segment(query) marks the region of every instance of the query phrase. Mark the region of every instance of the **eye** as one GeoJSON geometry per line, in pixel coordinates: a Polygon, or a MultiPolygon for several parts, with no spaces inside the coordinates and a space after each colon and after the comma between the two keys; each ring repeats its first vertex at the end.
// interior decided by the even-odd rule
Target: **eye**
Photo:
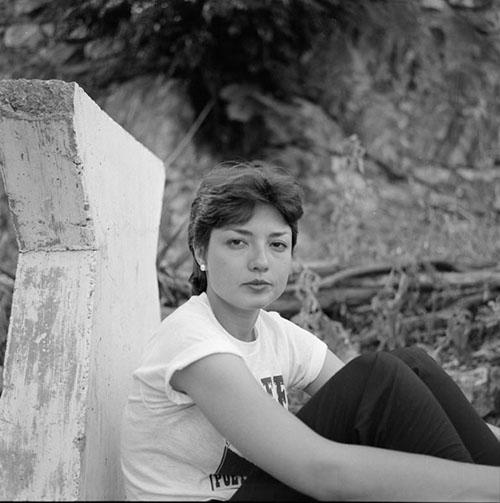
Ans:
{"type": "Polygon", "coordinates": [[[285,251],[287,248],[288,250],[288,243],[287,243],[280,241],[273,241],[271,244],[271,246],[274,250],[279,251],[285,251]]]}
{"type": "Polygon", "coordinates": [[[230,238],[232,239],[228,239],[227,242],[226,242],[229,247],[233,249],[240,249],[244,247],[245,245],[245,241],[241,239],[235,238],[230,238]]]}

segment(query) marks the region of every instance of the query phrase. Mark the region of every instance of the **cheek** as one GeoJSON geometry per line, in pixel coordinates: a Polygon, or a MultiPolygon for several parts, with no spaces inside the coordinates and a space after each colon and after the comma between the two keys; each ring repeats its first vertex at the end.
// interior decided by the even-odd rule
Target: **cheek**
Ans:
{"type": "Polygon", "coordinates": [[[215,253],[208,257],[207,262],[211,270],[216,272],[221,275],[228,275],[228,269],[232,267],[234,260],[231,260],[231,257],[224,254],[215,254],[215,253]]]}
{"type": "Polygon", "coordinates": [[[287,281],[288,277],[292,270],[292,259],[291,257],[287,257],[287,258],[279,260],[277,264],[277,269],[279,270],[280,276],[284,278],[284,281],[287,281]]]}
{"type": "Polygon", "coordinates": [[[221,256],[214,254],[208,257],[207,256],[208,271],[207,280],[214,288],[218,290],[227,288],[236,277],[241,270],[241,267],[235,266],[231,260],[226,256],[221,256]]]}

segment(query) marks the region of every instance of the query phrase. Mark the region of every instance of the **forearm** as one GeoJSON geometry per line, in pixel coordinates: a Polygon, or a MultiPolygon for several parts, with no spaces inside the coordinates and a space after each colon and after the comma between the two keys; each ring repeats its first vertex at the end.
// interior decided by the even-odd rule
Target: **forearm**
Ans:
{"type": "Polygon", "coordinates": [[[307,495],[323,500],[397,500],[498,501],[500,497],[500,469],[447,461],[437,458],[376,448],[332,442],[314,431],[280,405],[260,387],[239,356],[224,353],[207,356],[173,375],[171,382],[176,389],[184,391],[190,396],[217,431],[246,458],[280,481],[307,495]]]}
{"type": "Polygon", "coordinates": [[[500,501],[500,468],[456,462],[434,457],[363,446],[342,444],[336,443],[332,448],[332,457],[330,467],[326,462],[320,469],[320,486],[327,490],[320,495],[321,499],[364,500],[457,501],[500,501]]]}

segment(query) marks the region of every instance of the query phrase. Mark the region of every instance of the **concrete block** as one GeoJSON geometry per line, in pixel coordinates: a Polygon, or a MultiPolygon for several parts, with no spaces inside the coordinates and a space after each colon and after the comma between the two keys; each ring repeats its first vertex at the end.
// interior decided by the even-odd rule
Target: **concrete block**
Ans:
{"type": "Polygon", "coordinates": [[[20,250],[4,371],[4,390],[0,400],[0,499],[27,500],[115,500],[124,498],[118,454],[120,418],[131,376],[148,336],[160,321],[160,312],[155,263],[164,178],[163,163],[111,119],[76,84],[57,81],[0,81],[0,166],[14,221],[20,250]]]}

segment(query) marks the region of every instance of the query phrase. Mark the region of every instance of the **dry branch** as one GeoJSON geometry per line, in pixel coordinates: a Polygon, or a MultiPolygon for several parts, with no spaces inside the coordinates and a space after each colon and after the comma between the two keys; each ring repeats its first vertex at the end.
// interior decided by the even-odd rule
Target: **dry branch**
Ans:
{"type": "MultiPolygon", "coordinates": [[[[400,275],[405,274],[411,276],[412,280],[409,291],[418,292],[423,302],[422,309],[428,309],[432,303],[442,306],[456,305],[463,308],[469,308],[492,299],[500,293],[500,271],[493,268],[464,270],[464,265],[456,265],[443,261],[431,261],[426,263],[401,265],[381,264],[348,268],[339,270],[338,266],[317,265],[310,268],[321,277],[317,297],[322,309],[330,312],[337,303],[353,307],[371,303],[372,298],[384,289],[397,289],[400,275]]],[[[298,274],[291,278],[283,295],[271,305],[271,308],[288,315],[298,312],[301,304],[296,294],[298,274]]]]}
{"type": "MultiPolygon", "coordinates": [[[[408,291],[417,295],[421,313],[442,311],[440,315],[432,314],[438,318],[448,319],[448,312],[455,308],[470,309],[494,299],[500,294],[500,270],[493,268],[478,269],[473,265],[455,264],[445,261],[430,261],[420,263],[397,265],[386,263],[340,269],[337,263],[324,262],[301,265],[319,276],[319,286],[316,296],[322,309],[326,312],[331,312],[341,305],[362,312],[370,312],[372,299],[383,291],[397,291],[400,275],[405,274],[411,279],[408,291]]],[[[299,273],[294,273],[281,297],[269,307],[288,317],[298,313],[301,307],[301,301],[297,293],[299,273]]],[[[187,278],[160,274],[160,280],[165,290],[178,293],[176,298],[188,295],[189,289],[187,278]]],[[[416,319],[409,318],[410,325],[416,324],[416,319]]],[[[422,320],[425,324],[425,316],[421,315],[422,320]]]]}

